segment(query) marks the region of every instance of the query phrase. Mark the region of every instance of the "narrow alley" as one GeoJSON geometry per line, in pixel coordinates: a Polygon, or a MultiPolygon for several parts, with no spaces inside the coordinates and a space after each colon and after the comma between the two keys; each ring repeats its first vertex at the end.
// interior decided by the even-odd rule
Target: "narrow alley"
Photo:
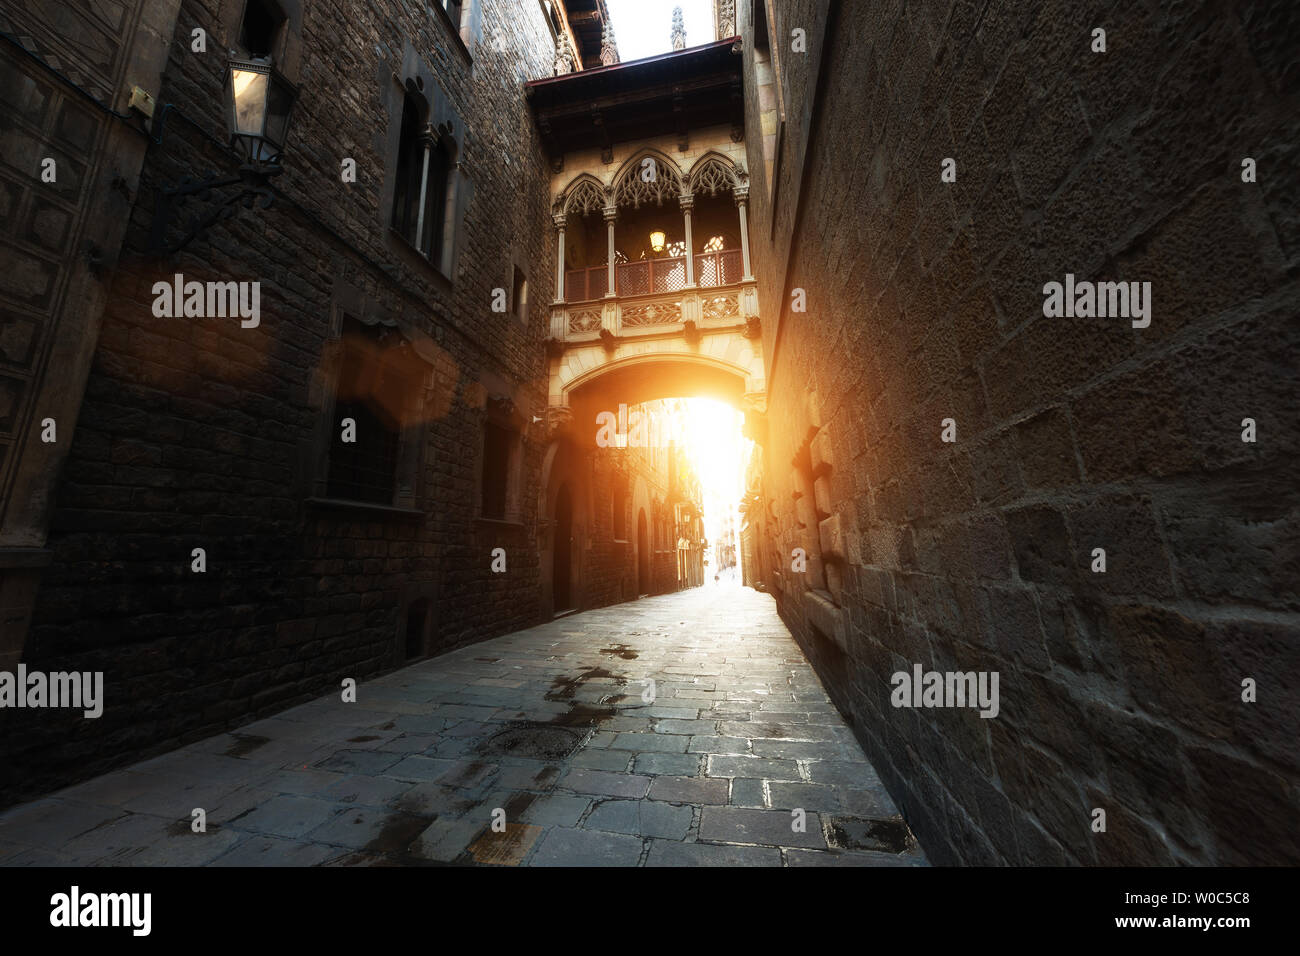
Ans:
{"type": "Polygon", "coordinates": [[[569,616],[409,666],[357,686],[355,703],[342,703],[342,692],[11,809],[0,816],[0,865],[346,865],[437,864],[664,866],[925,865],[925,856],[767,596],[743,587],[697,588],[569,616]],[[202,810],[206,832],[196,832],[197,810],[202,810]]]}

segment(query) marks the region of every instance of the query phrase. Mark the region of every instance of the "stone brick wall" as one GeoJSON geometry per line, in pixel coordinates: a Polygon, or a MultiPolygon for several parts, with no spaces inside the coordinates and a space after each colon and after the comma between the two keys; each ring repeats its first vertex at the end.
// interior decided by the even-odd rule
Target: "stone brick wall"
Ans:
{"type": "Polygon", "coordinates": [[[233,162],[202,134],[224,140],[221,92],[224,52],[238,27],[239,4],[184,0],[158,102],[174,105],[149,150],[67,466],[59,485],[50,543],[54,559],[43,580],[24,660],[30,669],[104,670],[106,705],[98,721],[47,711],[10,712],[0,755],[0,800],[6,801],[237,725],[403,661],[406,605],[419,597],[433,600],[430,653],[532,624],[539,611],[534,501],[545,435],[524,423],[520,451],[521,523],[484,522],[477,517],[485,396],[504,393],[527,421],[546,404],[545,334],[554,270],[544,158],[523,99],[522,81],[550,73],[552,42],[537,3],[480,0],[481,34],[468,53],[439,9],[394,2],[304,4],[295,106],[278,201],[267,211],[243,210],[170,262],[145,253],[154,189],[210,168],[225,174],[233,162]],[[414,514],[310,506],[331,324],[344,300],[397,325],[432,358],[414,514]],[[389,234],[385,185],[391,163],[387,142],[407,41],[465,126],[459,159],[472,184],[455,275],[448,281],[389,234]],[[262,294],[260,327],[244,329],[236,319],[154,318],[151,285],[178,272],[194,280],[259,280],[262,294]],[[490,311],[493,288],[510,290],[515,265],[528,274],[531,308],[526,322],[490,311]],[[490,573],[490,552],[507,548],[508,574],[490,573]],[[206,56],[189,50],[195,26],[210,33],[206,56]],[[207,550],[207,573],[191,573],[190,554],[197,546],[207,550]],[[340,182],[341,158],[357,159],[357,183],[340,182]]]}
{"type": "MultiPolygon", "coordinates": [[[[1299,32],[1294,4],[948,2],[910,5],[841,3],[780,3],[774,33],[786,113],[773,205],[757,136],[749,139],[755,247],[769,376],[769,434],[763,480],[779,529],[761,546],[782,575],[772,584],[781,608],[934,862],[1042,864],[1294,863],[1300,856],[1294,822],[1300,806],[1300,594],[1297,371],[1300,234],[1297,217],[1297,74],[1290,56],[1299,32]],[[983,720],[972,710],[892,707],[890,676],[918,665],[937,671],[998,671],[1001,713],[983,720]],[[1149,329],[1122,319],[1045,318],[1043,286],[1070,273],[1082,280],[1151,281],[1153,309],[1149,329]],[[826,567],[823,589],[789,569],[791,548],[808,546],[826,567]],[[957,182],[940,182],[943,158],[956,158],[957,182]],[[1242,182],[1242,158],[1258,161],[1258,182],[1242,182]],[[790,51],[794,27],[807,31],[807,53],[790,51]],[[807,290],[807,313],[790,311],[794,288],[807,290]],[[1093,27],[1106,29],[1107,52],[1091,52],[1093,27]],[[1242,702],[1245,678],[1258,682],[1258,703],[1242,702]],[[1243,418],[1257,422],[1258,441],[1242,442],[1243,418]],[[1094,548],[1106,549],[1106,573],[1092,571],[1094,548]],[[956,442],[940,441],[944,418],[955,420],[956,442]],[[1106,832],[1093,832],[1093,809],[1106,810],[1106,832]]],[[[751,22],[746,19],[747,128],[759,128],[751,22]]]]}

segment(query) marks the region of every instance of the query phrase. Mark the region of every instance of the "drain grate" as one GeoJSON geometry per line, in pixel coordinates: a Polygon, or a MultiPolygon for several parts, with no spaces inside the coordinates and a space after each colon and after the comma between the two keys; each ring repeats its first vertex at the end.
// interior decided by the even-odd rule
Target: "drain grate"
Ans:
{"type": "Polygon", "coordinates": [[[515,724],[493,735],[484,742],[480,752],[486,754],[556,760],[567,758],[581,746],[591,734],[593,729],[577,730],[550,724],[525,722],[515,724]]]}

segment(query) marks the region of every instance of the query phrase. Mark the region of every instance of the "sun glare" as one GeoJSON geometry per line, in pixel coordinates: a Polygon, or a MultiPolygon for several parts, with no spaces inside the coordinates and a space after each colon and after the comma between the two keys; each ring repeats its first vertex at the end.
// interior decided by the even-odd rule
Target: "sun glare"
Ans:
{"type": "MultiPolygon", "coordinates": [[[[705,533],[712,547],[718,541],[729,516],[733,530],[738,527],[736,520],[738,506],[744,490],[744,467],[752,442],[742,435],[743,414],[726,403],[706,398],[692,398],[684,401],[682,428],[683,445],[700,481],[703,500],[705,533]]],[[[716,571],[711,560],[710,568],[716,571]]]]}

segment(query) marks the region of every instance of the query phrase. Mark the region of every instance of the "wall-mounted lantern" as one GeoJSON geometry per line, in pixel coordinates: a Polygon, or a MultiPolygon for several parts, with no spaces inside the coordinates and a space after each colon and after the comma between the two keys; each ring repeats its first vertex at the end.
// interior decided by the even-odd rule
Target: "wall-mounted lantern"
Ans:
{"type": "Polygon", "coordinates": [[[291,109],[297,92],[271,65],[269,58],[231,58],[226,78],[227,121],[232,144],[250,165],[278,165],[285,142],[291,109]]]}
{"type": "Polygon", "coordinates": [[[268,208],[275,197],[268,181],[282,171],[281,158],[286,142],[291,110],[297,95],[295,88],[274,69],[269,58],[249,58],[231,57],[224,81],[225,109],[229,142],[240,161],[238,175],[219,178],[211,170],[200,179],[185,176],[177,186],[164,188],[158,194],[150,238],[150,249],[156,253],[173,253],[185,247],[215,222],[233,215],[237,206],[268,208]],[[236,185],[243,186],[202,215],[190,217],[185,235],[176,243],[168,242],[167,233],[177,218],[178,211],[192,195],[206,201],[213,190],[236,185]]]}
{"type": "Polygon", "coordinates": [[[666,234],[662,231],[655,231],[650,234],[650,241],[652,250],[656,253],[660,253],[664,251],[666,244],[666,234]]]}

